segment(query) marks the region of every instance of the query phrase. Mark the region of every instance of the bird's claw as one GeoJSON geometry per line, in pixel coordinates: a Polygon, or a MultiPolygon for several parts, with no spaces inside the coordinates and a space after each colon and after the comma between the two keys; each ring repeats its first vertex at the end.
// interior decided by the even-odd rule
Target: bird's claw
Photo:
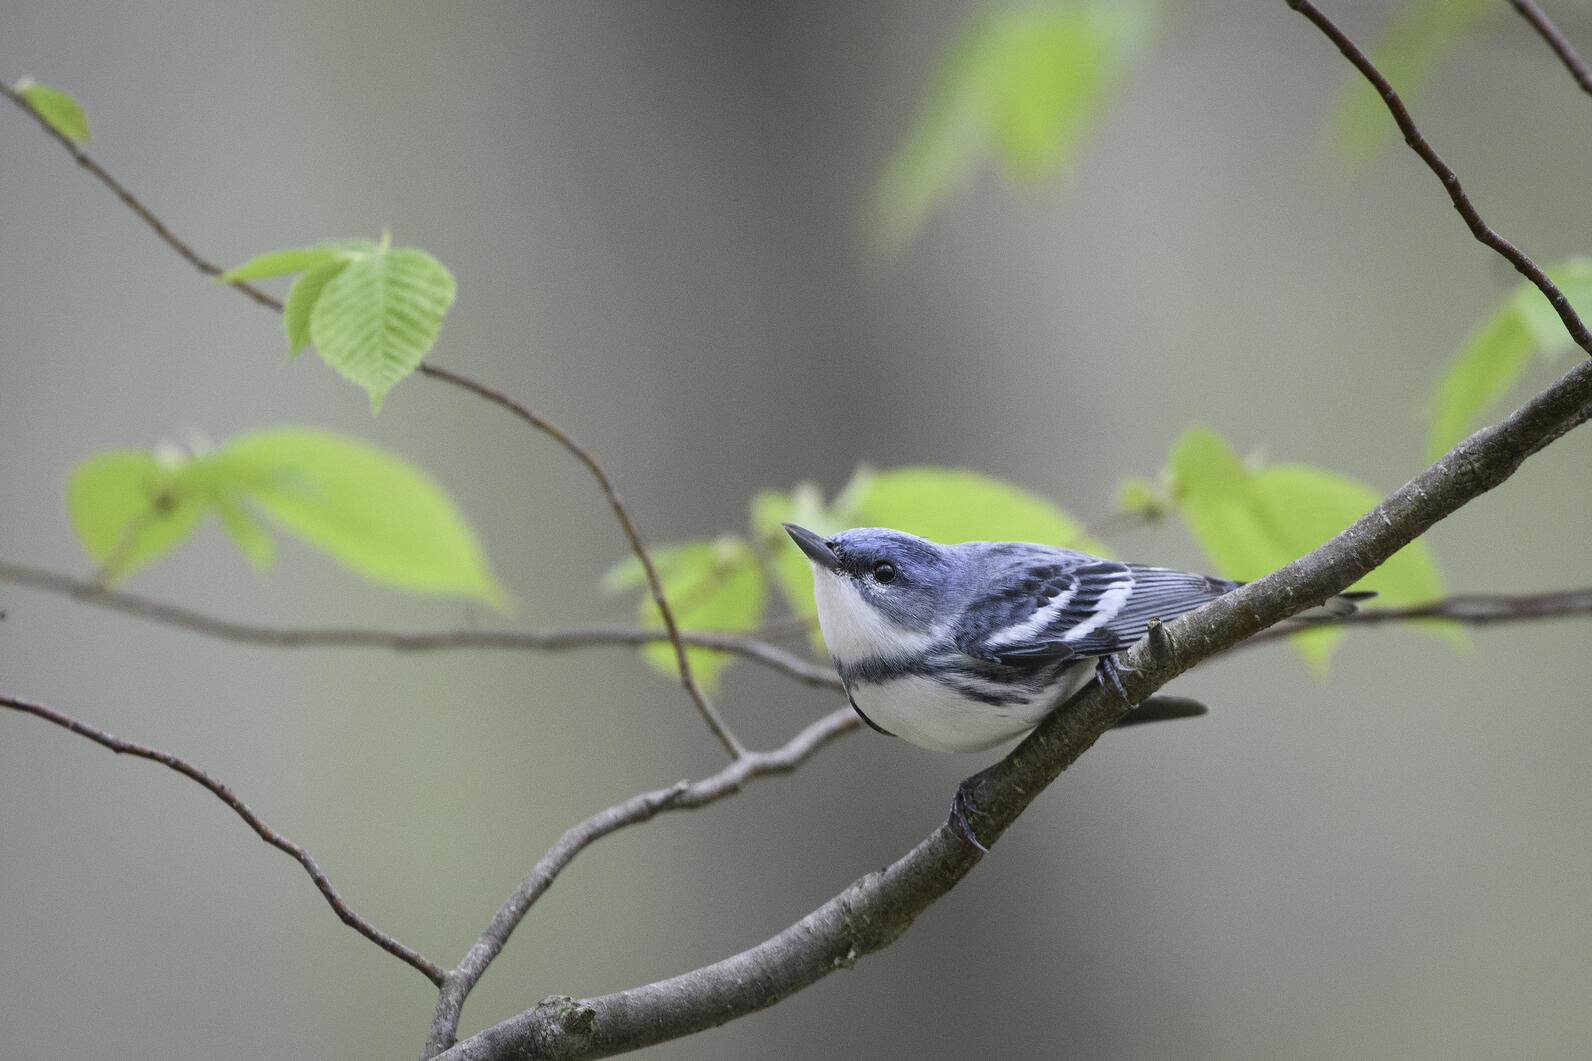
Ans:
{"type": "Polygon", "coordinates": [[[1130,709],[1136,705],[1125,689],[1121,679],[1121,675],[1123,671],[1133,672],[1136,668],[1125,667],[1118,662],[1115,655],[1100,656],[1097,667],[1097,671],[1103,683],[1109,685],[1130,709]]]}
{"type": "Polygon", "coordinates": [[[969,778],[960,783],[954,795],[947,824],[960,836],[982,853],[988,854],[989,850],[978,838],[974,832],[968,815],[973,806],[968,787],[973,778],[969,778]]]}

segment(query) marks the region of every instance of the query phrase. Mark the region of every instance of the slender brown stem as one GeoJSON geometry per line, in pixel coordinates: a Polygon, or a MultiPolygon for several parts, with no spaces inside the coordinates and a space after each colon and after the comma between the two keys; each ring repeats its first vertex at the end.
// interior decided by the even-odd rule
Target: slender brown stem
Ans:
{"type": "MultiPolygon", "coordinates": [[[[385,648],[406,653],[468,648],[560,651],[607,646],[637,646],[669,640],[666,630],[643,627],[595,627],[552,630],[498,631],[470,629],[407,632],[368,628],[290,628],[235,621],[104,586],[93,580],[79,579],[28,565],[0,560],[0,581],[60,594],[91,605],[227,641],[285,648],[318,647],[352,647],[385,648]]],[[[682,631],[681,638],[689,645],[728,652],[767,666],[807,685],[839,690],[842,686],[832,666],[813,663],[754,636],[706,631],[682,631]]]]}
{"type": "Polygon", "coordinates": [[[305,849],[272,829],[225,785],[176,755],[127,741],[45,706],[6,696],[0,696],[0,706],[41,718],[120,754],[131,755],[159,763],[193,780],[226,804],[265,842],[289,855],[301,864],[332,909],[343,922],[372,942],[420,972],[439,988],[444,982],[444,970],[414,950],[374,927],[350,908],[315,861],[305,849]]]}
{"type": "Polygon", "coordinates": [[[1539,266],[1513,244],[1488,226],[1465,193],[1456,174],[1428,143],[1394,88],[1357,45],[1309,0],[1284,0],[1287,4],[1315,25],[1378,92],[1407,143],[1440,180],[1453,205],[1477,240],[1497,252],[1544,294],[1560,318],[1572,340],[1585,351],[1592,354],[1592,335],[1567,298],[1539,266]]]}
{"type": "Polygon", "coordinates": [[[645,572],[650,593],[674,650],[681,682],[707,726],[734,758],[746,754],[745,747],[728,727],[695,680],[677,622],[669,605],[654,564],[629,511],[610,476],[588,450],[571,435],[524,405],[498,391],[427,361],[418,367],[422,375],[452,384],[496,404],[556,440],[588,470],[600,486],[645,572]]]}
{"type": "MultiPolygon", "coordinates": [[[[77,143],[57,130],[38,114],[23,96],[6,83],[0,81],[0,93],[30,116],[73,157],[74,161],[114,194],[154,231],[160,239],[203,274],[214,277],[224,271],[221,267],[203,257],[178,237],[136,196],[100,165],[77,143]]],[[[249,283],[236,283],[231,285],[262,305],[280,312],[284,306],[281,301],[249,283]]]]}
{"type": "Polygon", "coordinates": [[[1581,89],[1592,95],[1592,71],[1566,38],[1533,0],[1510,0],[1511,4],[1544,40],[1566,68],[1581,89]]]}
{"type": "Polygon", "coordinates": [[[464,1001],[532,905],[546,892],[560,872],[587,846],[619,829],[651,819],[660,812],[698,808],[735,794],[748,782],[760,777],[790,773],[832,740],[859,728],[859,719],[848,706],[817,719],[776,750],[761,752],[746,751],[716,774],[695,782],[684,782],[641,794],[604,810],[567,830],[502,906],[486,930],[455,969],[446,974],[423,1058],[429,1058],[449,1048],[455,1040],[464,1001]]]}

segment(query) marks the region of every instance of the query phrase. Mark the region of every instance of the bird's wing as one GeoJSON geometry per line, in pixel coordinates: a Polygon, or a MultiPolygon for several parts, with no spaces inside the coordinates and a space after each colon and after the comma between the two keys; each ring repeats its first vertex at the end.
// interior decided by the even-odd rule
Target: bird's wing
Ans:
{"type": "Polygon", "coordinates": [[[1077,563],[1032,563],[1011,569],[996,588],[968,607],[958,638],[958,646],[969,655],[1026,669],[1048,665],[1071,658],[1104,656],[1124,649],[1144,635],[1152,619],[1169,620],[1233,588],[1237,583],[1184,572],[1089,558],[1077,563]]]}

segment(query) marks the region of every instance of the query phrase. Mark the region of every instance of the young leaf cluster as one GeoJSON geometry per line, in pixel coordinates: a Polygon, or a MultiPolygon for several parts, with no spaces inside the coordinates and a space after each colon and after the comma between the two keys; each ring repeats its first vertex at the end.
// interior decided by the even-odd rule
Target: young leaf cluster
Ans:
{"type": "Polygon", "coordinates": [[[373,414],[379,411],[389,389],[416,369],[434,344],[444,315],[456,296],[456,283],[447,268],[426,252],[412,248],[391,248],[386,234],[379,243],[361,240],[342,240],[262,254],[217,277],[224,282],[248,281],[298,273],[284,305],[283,319],[291,358],[313,342],[326,364],[368,392],[373,414]]]}
{"type": "Polygon", "coordinates": [[[492,575],[477,538],[454,503],[434,480],[418,467],[356,439],[316,429],[280,428],[247,433],[206,454],[191,456],[165,451],[116,450],[93,455],[77,465],[67,481],[67,508],[74,530],[108,586],[162,557],[190,538],[207,514],[214,516],[251,564],[262,570],[273,562],[275,547],[264,521],[318,549],[344,567],[376,582],[414,593],[474,597],[502,610],[509,599],[492,575]]]}

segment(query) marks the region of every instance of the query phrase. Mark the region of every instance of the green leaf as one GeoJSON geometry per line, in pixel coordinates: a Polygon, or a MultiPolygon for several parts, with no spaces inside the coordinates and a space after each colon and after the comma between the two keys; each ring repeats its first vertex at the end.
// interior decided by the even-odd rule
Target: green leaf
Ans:
{"type": "Polygon", "coordinates": [[[884,526],[948,543],[976,540],[1017,540],[1061,546],[1101,554],[1106,547],[1086,536],[1081,524],[1056,505],[1038,495],[1001,480],[963,469],[914,466],[873,474],[858,495],[854,525],[884,526]]]}
{"type": "MultiPolygon", "coordinates": [[[[1417,108],[1425,87],[1441,60],[1481,27],[1501,7],[1493,0],[1412,0],[1402,7],[1368,55],[1410,108],[1417,108]]],[[[1344,74],[1344,84],[1326,131],[1326,141],[1350,161],[1363,163],[1374,157],[1398,132],[1380,97],[1356,70],[1344,74]]]]}
{"type": "Polygon", "coordinates": [[[1132,58],[1141,50],[1159,5],[1146,0],[1099,1],[1039,4],[977,15],[942,61],[935,86],[908,134],[892,152],[873,192],[869,213],[876,244],[890,250],[900,246],[918,231],[930,210],[964,179],[980,150],[991,149],[1011,177],[1031,182],[1059,175],[1085,133],[1092,127],[1132,58]]]}
{"type": "Polygon", "coordinates": [[[348,265],[348,258],[338,258],[323,263],[307,271],[295,281],[284,304],[283,318],[291,359],[311,343],[311,314],[326,285],[348,265]]]}
{"type": "MultiPolygon", "coordinates": [[[[766,582],[754,553],[747,541],[730,535],[714,540],[653,548],[649,552],[679,630],[745,632],[756,626],[762,616],[766,599],[766,582]]],[[[644,625],[662,629],[662,620],[645,582],[639,561],[633,556],[617,564],[604,579],[606,589],[643,589],[637,616],[644,625]]],[[[711,695],[724,669],[735,659],[731,654],[692,646],[686,653],[698,685],[711,695]]],[[[641,652],[650,665],[664,674],[679,676],[674,646],[666,641],[645,646],[641,652]]]]}
{"type": "Polygon", "coordinates": [[[321,550],[346,567],[374,581],[419,594],[455,594],[473,597],[504,611],[510,600],[492,575],[475,534],[447,494],[420,468],[356,439],[311,429],[270,429],[234,438],[212,458],[223,471],[227,487],[244,492],[249,502],[285,530],[321,550]]]}
{"type": "MultiPolygon", "coordinates": [[[[1554,308],[1533,285],[1523,282],[1471,337],[1437,385],[1426,459],[1434,461],[1472,429],[1482,413],[1509,392],[1521,378],[1534,353],[1551,358],[1574,346],[1554,308]]],[[[1546,271],[1575,307],[1592,308],[1592,259],[1574,259],[1546,271]]]]}
{"type": "Polygon", "coordinates": [[[354,259],[327,282],[309,312],[309,332],[323,359],[342,375],[366,389],[371,399],[372,413],[378,412],[388,390],[417,367],[435,341],[444,314],[455,297],[455,283],[449,271],[430,255],[415,249],[383,249],[354,259]]]}
{"type": "MultiPolygon", "coordinates": [[[[264,253],[253,258],[239,266],[222,273],[215,278],[219,281],[227,283],[273,277],[307,270],[335,259],[351,257],[347,248],[331,245],[321,245],[316,247],[288,249],[264,253]]],[[[374,244],[370,244],[369,249],[374,250],[374,244]]]]}
{"type": "Polygon", "coordinates": [[[205,502],[182,482],[181,469],[160,461],[153,453],[134,450],[118,450],[98,454],[81,461],[69,475],[66,494],[68,514],[74,530],[89,556],[100,565],[100,577],[107,585],[117,582],[176,548],[194,532],[202,516],[205,502]]]}
{"type": "MultiPolygon", "coordinates": [[[[1174,444],[1167,467],[1174,501],[1192,533],[1223,576],[1241,580],[1255,579],[1315,549],[1374,506],[1381,499],[1376,491],[1362,483],[1323,469],[1302,465],[1273,465],[1254,470],[1245,466],[1227,444],[1207,427],[1192,427],[1174,444]]],[[[1398,552],[1359,585],[1379,592],[1381,604],[1400,605],[1427,602],[1442,595],[1442,584],[1432,552],[1418,540],[1398,552]]],[[[1296,644],[1314,669],[1324,670],[1331,651],[1344,632],[1321,628],[1295,638],[1296,644]]]]}
{"type": "Polygon", "coordinates": [[[79,103],[69,94],[61,90],[23,78],[16,86],[16,90],[51,128],[61,135],[71,140],[85,143],[90,141],[89,123],[85,112],[79,103]]]}
{"type": "Polygon", "coordinates": [[[1119,514],[1150,522],[1158,521],[1165,513],[1170,504],[1153,481],[1147,478],[1139,476],[1128,476],[1119,483],[1115,507],[1119,514]]]}

